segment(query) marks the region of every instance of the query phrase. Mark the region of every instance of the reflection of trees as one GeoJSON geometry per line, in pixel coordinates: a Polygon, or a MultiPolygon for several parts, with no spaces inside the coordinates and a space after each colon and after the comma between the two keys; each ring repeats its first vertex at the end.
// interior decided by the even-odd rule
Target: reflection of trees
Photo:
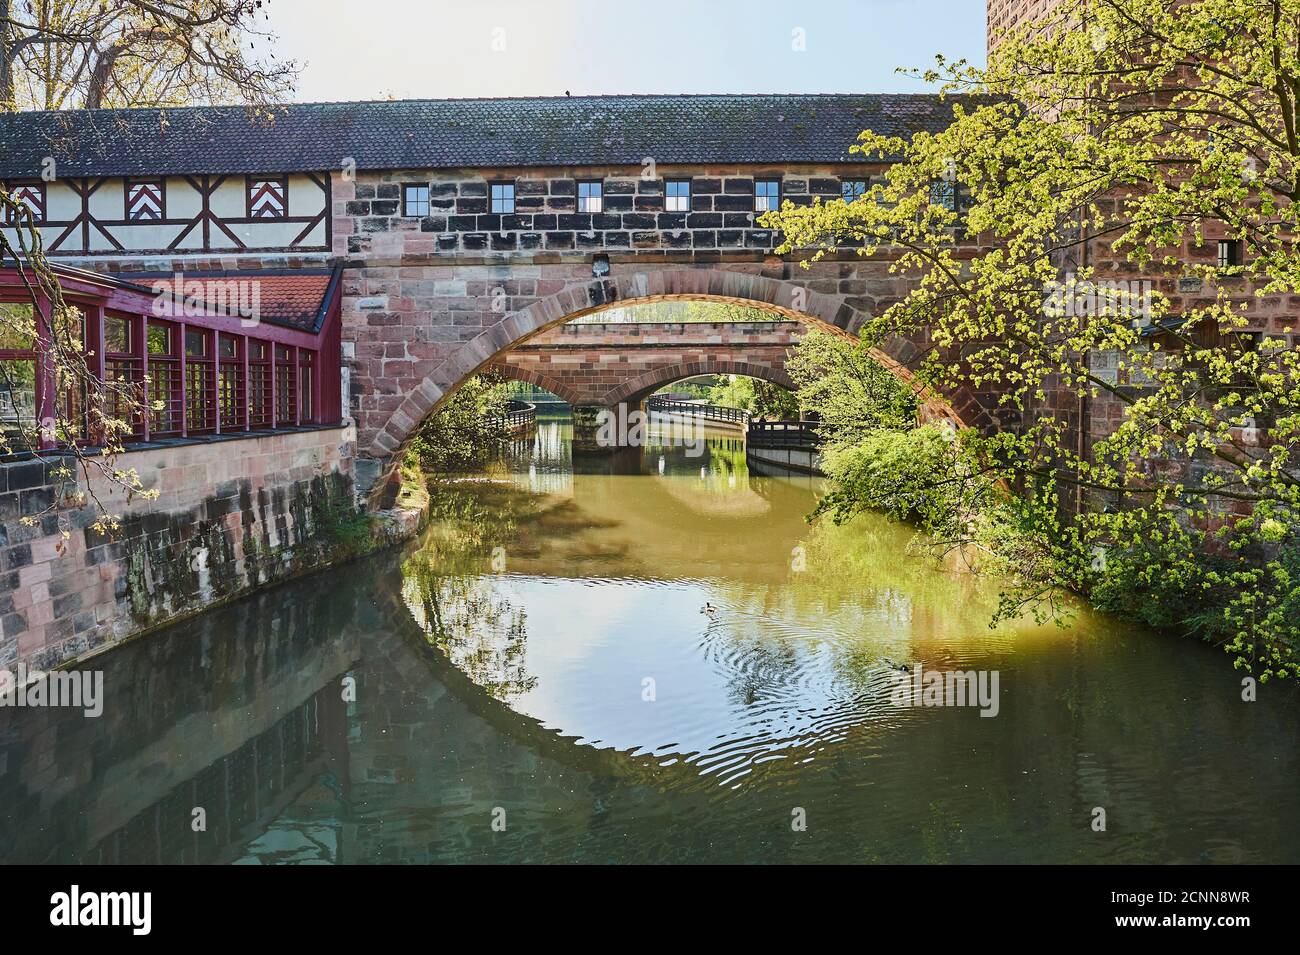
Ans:
{"type": "Polygon", "coordinates": [[[526,649],[527,630],[525,610],[516,607],[483,575],[440,573],[426,554],[420,554],[403,565],[403,596],[415,619],[429,640],[475,683],[496,699],[507,703],[533,689],[538,681],[527,672],[526,649]]]}

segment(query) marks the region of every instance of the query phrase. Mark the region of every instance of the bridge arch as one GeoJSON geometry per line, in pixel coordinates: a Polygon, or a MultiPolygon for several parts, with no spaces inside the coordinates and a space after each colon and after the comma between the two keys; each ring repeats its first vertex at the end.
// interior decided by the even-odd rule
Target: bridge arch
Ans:
{"type": "Polygon", "coordinates": [[[795,390],[795,385],[784,368],[775,368],[762,364],[734,360],[685,362],[656,369],[630,380],[623,385],[607,394],[604,404],[609,407],[623,402],[637,403],[663,386],[684,379],[704,375],[734,374],[766,381],[791,391],[795,390]]]}
{"type": "Polygon", "coordinates": [[[524,382],[546,390],[570,405],[583,404],[582,396],[564,383],[550,376],[495,359],[477,370],[483,373],[496,375],[504,379],[524,382]]]}
{"type": "MultiPolygon", "coordinates": [[[[845,301],[845,296],[817,290],[815,277],[779,278],[764,274],[759,267],[671,265],[633,268],[608,277],[576,279],[561,290],[522,304],[472,339],[460,345],[405,395],[402,401],[366,444],[365,455],[389,463],[427,416],[440,406],[466,378],[490,365],[503,353],[550,328],[609,308],[665,301],[709,301],[757,308],[834,333],[854,336],[871,316],[845,301]]],[[[974,393],[963,391],[946,399],[924,388],[909,370],[928,343],[898,337],[870,350],[872,357],[915,388],[927,420],[946,419],[960,427],[991,428],[996,422],[974,393]]]]}

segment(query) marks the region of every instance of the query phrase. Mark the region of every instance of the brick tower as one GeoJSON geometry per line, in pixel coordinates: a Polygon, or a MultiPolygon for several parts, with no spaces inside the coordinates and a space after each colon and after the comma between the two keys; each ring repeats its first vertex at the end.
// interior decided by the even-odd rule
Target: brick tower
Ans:
{"type": "Polygon", "coordinates": [[[1008,30],[1044,15],[1060,2],[1060,0],[987,0],[987,48],[990,53],[996,46],[1001,35],[1008,30]]]}

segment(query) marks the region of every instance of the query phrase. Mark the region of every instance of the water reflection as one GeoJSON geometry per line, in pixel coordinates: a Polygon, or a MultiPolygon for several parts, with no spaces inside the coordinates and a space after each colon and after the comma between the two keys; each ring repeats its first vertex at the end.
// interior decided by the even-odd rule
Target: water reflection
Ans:
{"type": "Polygon", "coordinates": [[[1173,862],[1300,861],[1296,698],[1290,688],[1265,687],[1258,704],[1240,702],[1238,678],[1218,651],[1084,615],[1073,629],[986,626],[996,594],[975,581],[908,556],[906,529],[865,518],[845,527],[806,524],[816,482],[754,476],[731,435],[718,434],[699,458],[667,445],[605,459],[574,458],[561,424],[515,446],[499,471],[441,489],[431,527],[417,546],[292,583],[117,649],[93,662],[105,670],[105,714],[97,721],[71,711],[0,710],[0,861],[445,862],[1173,862]],[[1002,694],[998,717],[982,719],[974,709],[903,709],[888,700],[896,665],[999,670],[1002,694]],[[1107,807],[1109,832],[1091,832],[1091,807],[1107,807]],[[790,829],[792,807],[807,811],[808,831],[790,829]],[[507,813],[504,833],[490,826],[497,809],[507,813]],[[194,809],[205,809],[206,829],[193,830],[194,809]]]}

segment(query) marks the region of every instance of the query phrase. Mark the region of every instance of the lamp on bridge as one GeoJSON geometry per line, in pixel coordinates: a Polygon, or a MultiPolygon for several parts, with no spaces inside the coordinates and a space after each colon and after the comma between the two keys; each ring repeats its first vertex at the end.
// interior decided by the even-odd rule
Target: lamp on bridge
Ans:
{"type": "Polygon", "coordinates": [[[593,277],[600,278],[610,275],[610,264],[608,255],[602,254],[598,254],[593,257],[592,264],[592,273],[593,277]]]}

